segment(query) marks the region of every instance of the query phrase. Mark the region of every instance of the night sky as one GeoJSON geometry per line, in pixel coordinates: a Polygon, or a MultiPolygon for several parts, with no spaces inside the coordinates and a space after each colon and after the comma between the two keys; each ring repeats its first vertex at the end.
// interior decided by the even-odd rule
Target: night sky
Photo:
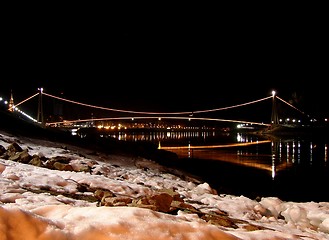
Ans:
{"type": "Polygon", "coordinates": [[[194,11],[157,12],[153,11],[138,14],[122,13],[114,17],[111,12],[99,14],[95,12],[66,10],[50,11],[39,11],[35,14],[22,11],[11,11],[3,23],[1,60],[2,59],[0,95],[9,96],[12,90],[16,101],[22,100],[36,93],[39,87],[43,87],[48,94],[61,95],[73,100],[113,108],[132,109],[142,111],[185,111],[224,107],[270,96],[272,90],[276,90],[281,98],[296,103],[303,111],[328,116],[328,100],[326,87],[328,80],[328,47],[327,24],[321,14],[306,8],[292,10],[281,8],[271,11],[267,8],[246,12],[244,8],[216,11],[211,13],[194,11]]]}

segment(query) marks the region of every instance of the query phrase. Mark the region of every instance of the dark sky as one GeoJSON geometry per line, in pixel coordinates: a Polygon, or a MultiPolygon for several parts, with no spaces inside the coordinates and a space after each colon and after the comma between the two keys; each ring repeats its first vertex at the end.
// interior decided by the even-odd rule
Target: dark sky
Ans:
{"type": "Polygon", "coordinates": [[[298,99],[298,104],[303,110],[328,115],[328,100],[326,87],[328,80],[328,47],[327,24],[324,17],[306,6],[302,9],[290,8],[278,8],[270,11],[268,7],[247,12],[244,8],[199,13],[197,8],[190,12],[183,9],[171,12],[148,11],[137,14],[124,13],[113,16],[113,11],[94,12],[58,9],[49,12],[47,8],[37,12],[11,11],[3,21],[2,38],[2,62],[0,94],[7,96],[13,91],[15,99],[21,100],[34,94],[42,86],[48,94],[58,95],[62,93],[70,99],[113,108],[162,111],[160,110],[185,111],[221,107],[242,103],[269,96],[274,88],[284,100],[298,99]]]}

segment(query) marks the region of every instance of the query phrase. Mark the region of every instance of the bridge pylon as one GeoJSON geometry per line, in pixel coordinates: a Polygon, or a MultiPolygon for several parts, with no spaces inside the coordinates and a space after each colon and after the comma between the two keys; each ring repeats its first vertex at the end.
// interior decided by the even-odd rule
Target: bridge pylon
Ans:
{"type": "Polygon", "coordinates": [[[272,104],[272,108],[271,121],[271,125],[272,129],[273,127],[278,125],[279,123],[279,119],[277,111],[276,100],[276,94],[275,96],[276,92],[274,91],[272,91],[272,97],[273,95],[272,104]]]}
{"type": "Polygon", "coordinates": [[[38,88],[39,92],[40,90],[39,95],[38,109],[37,120],[43,127],[45,124],[43,114],[43,107],[42,98],[43,88],[38,88]]]}

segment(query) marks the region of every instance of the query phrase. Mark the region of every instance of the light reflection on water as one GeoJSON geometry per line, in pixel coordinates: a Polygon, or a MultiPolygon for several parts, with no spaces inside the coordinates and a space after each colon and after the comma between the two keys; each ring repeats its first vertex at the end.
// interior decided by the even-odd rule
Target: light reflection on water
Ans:
{"type": "Polygon", "coordinates": [[[159,148],[174,152],[181,158],[193,158],[217,160],[262,169],[271,172],[272,178],[275,178],[276,172],[292,167],[295,164],[301,164],[301,161],[308,161],[311,166],[313,162],[315,153],[317,159],[314,160],[327,162],[328,158],[328,143],[316,143],[312,141],[298,138],[280,139],[281,138],[269,139],[267,137],[243,133],[211,132],[212,131],[202,132],[198,131],[174,132],[169,131],[167,132],[141,132],[128,134],[121,132],[108,136],[125,141],[150,141],[158,144],[159,148]]]}
{"type": "Polygon", "coordinates": [[[150,141],[155,143],[163,149],[176,153],[179,157],[181,168],[186,169],[196,175],[202,176],[206,181],[218,186],[219,188],[230,179],[230,187],[234,188],[234,193],[247,195],[253,191],[265,195],[279,195],[280,197],[300,201],[308,200],[329,201],[329,194],[317,189],[317,186],[322,186],[329,181],[328,150],[328,140],[323,138],[310,138],[292,137],[278,138],[253,135],[244,133],[212,132],[144,132],[146,133],[126,134],[127,133],[118,134],[111,136],[118,139],[128,141],[150,141]],[[238,179],[244,183],[243,187],[232,183],[238,179]],[[227,168],[227,164],[238,167],[227,168]],[[195,158],[200,160],[195,162],[195,158]]]}
{"type": "Polygon", "coordinates": [[[208,137],[213,137],[217,136],[217,132],[208,132],[192,131],[174,132],[170,131],[166,132],[160,132],[156,131],[154,132],[147,131],[143,132],[130,133],[122,132],[118,132],[114,134],[110,134],[107,136],[115,138],[119,140],[128,141],[164,141],[169,140],[173,141],[178,140],[183,140],[197,138],[202,138],[206,139],[208,137]]]}

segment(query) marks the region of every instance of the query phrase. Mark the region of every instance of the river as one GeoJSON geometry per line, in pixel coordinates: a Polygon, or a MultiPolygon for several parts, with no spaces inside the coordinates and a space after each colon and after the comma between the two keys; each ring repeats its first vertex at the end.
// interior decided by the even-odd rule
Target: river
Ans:
{"type": "Polygon", "coordinates": [[[162,164],[176,167],[198,177],[207,182],[221,194],[242,195],[254,199],[264,196],[274,196],[286,201],[305,202],[313,201],[318,202],[324,201],[329,203],[329,193],[328,189],[329,175],[328,150],[328,138],[323,136],[312,137],[308,136],[273,137],[262,135],[256,135],[243,132],[169,132],[152,132],[131,134],[113,135],[117,139],[128,141],[150,141],[158,144],[159,148],[176,153],[179,157],[176,162],[162,162],[162,164]]]}

